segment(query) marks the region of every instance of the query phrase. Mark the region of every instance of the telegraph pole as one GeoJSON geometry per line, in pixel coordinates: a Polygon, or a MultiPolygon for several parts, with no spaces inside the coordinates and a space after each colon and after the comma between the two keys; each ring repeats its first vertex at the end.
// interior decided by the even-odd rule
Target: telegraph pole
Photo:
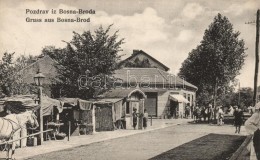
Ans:
{"type": "Polygon", "coordinates": [[[253,106],[255,106],[255,103],[256,105],[258,99],[257,96],[258,91],[257,91],[258,89],[257,84],[258,80],[258,76],[259,62],[259,26],[260,28],[259,23],[260,10],[258,9],[257,11],[256,22],[248,22],[245,24],[256,24],[256,36],[255,51],[255,67],[254,82],[254,89],[253,102],[253,106]]]}
{"type": "Polygon", "coordinates": [[[240,106],[240,81],[239,83],[239,87],[238,91],[239,93],[238,102],[238,106],[240,106]]]}
{"type": "Polygon", "coordinates": [[[258,8],[257,12],[256,21],[256,37],[255,52],[255,59],[256,57],[255,64],[255,68],[254,83],[254,90],[253,103],[254,107],[257,102],[257,86],[258,76],[259,60],[259,15],[260,10],[258,8]]]}

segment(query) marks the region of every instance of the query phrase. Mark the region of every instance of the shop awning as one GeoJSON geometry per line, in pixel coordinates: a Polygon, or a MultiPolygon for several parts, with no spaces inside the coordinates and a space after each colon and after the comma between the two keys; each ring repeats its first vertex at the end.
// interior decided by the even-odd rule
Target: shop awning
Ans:
{"type": "MultiPolygon", "coordinates": [[[[37,96],[35,95],[17,95],[15,96],[6,98],[4,104],[3,104],[6,109],[18,114],[27,110],[36,110],[40,108],[39,104],[37,103],[36,102],[37,96]]],[[[56,106],[59,112],[60,113],[61,113],[63,109],[63,104],[61,101],[47,97],[48,96],[42,96],[42,102],[43,116],[50,115],[52,115],[54,106],[55,108],[56,106]]]]}
{"type": "Polygon", "coordinates": [[[91,110],[92,104],[94,102],[90,101],[84,100],[77,98],[59,98],[60,101],[64,103],[64,104],[63,108],[66,109],[73,109],[71,108],[75,109],[86,110],[91,110]]]}
{"type": "Polygon", "coordinates": [[[183,95],[177,94],[173,94],[169,95],[169,97],[170,99],[179,103],[183,103],[181,102],[185,103],[189,103],[189,102],[183,95]]]}
{"type": "Polygon", "coordinates": [[[94,103],[115,103],[123,100],[123,98],[106,98],[98,100],[94,103]]]}

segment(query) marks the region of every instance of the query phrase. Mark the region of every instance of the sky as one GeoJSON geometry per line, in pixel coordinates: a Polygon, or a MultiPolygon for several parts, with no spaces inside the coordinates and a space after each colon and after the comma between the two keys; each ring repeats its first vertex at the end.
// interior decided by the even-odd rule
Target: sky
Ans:
{"type": "MultiPolygon", "coordinates": [[[[89,30],[93,31],[101,25],[106,27],[113,23],[111,34],[119,29],[119,38],[124,38],[123,51],[119,53],[123,59],[131,55],[134,49],[142,50],[149,54],[170,68],[170,73],[177,74],[183,61],[188,57],[188,53],[199,45],[203,37],[205,29],[212,23],[215,16],[219,13],[227,17],[233,25],[234,30],[241,32],[239,39],[244,39],[246,48],[248,48],[246,52],[247,56],[244,65],[238,78],[240,82],[240,87],[253,87],[255,56],[255,51],[256,29],[255,24],[244,24],[248,22],[256,21],[256,12],[260,7],[260,0],[195,0],[141,0],[86,0],[5,0],[0,0],[0,58],[6,52],[15,52],[15,56],[24,55],[39,55],[44,47],[52,45],[58,48],[66,46],[65,41],[69,42],[72,38],[74,31],[80,34],[89,30]],[[94,10],[96,14],[50,14],[26,14],[26,9],[33,10],[60,10],[76,10],[80,9],[85,10],[94,10]],[[57,17],[64,18],[90,18],[90,22],[63,22],[56,22],[57,17]],[[54,18],[55,22],[51,23],[45,22],[26,22],[26,19],[46,19],[48,18],[54,18]]],[[[258,79],[258,86],[260,83],[260,76],[258,79]]]]}

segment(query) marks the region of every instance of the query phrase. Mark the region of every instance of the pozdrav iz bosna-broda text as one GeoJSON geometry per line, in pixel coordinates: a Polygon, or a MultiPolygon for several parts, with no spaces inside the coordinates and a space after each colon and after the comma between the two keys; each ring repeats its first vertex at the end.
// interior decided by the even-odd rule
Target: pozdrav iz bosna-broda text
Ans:
{"type": "Polygon", "coordinates": [[[44,18],[38,18],[32,17],[34,18],[27,16],[26,18],[26,22],[90,22],[90,17],[84,18],[78,17],[68,18],[60,17],[63,15],[84,15],[90,15],[95,14],[95,10],[91,9],[86,9],[88,10],[83,9],[73,10],[55,9],[46,10],[36,9],[25,9],[26,15],[57,15],[57,17],[51,18],[48,17],[44,18]]]}

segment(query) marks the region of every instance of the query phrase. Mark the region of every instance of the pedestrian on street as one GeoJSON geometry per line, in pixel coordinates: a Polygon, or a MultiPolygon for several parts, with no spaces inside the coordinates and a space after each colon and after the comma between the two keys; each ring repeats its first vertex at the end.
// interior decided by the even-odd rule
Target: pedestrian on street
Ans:
{"type": "Polygon", "coordinates": [[[233,114],[234,116],[234,111],[235,111],[233,107],[231,105],[228,110],[228,114],[232,116],[233,114]]]}
{"type": "Polygon", "coordinates": [[[133,119],[133,123],[134,131],[136,128],[138,115],[136,111],[138,110],[135,108],[133,108],[133,112],[132,115],[133,119]]]}
{"type": "Polygon", "coordinates": [[[195,122],[199,122],[200,120],[200,115],[201,111],[199,107],[197,106],[194,111],[195,122]]]}
{"type": "Polygon", "coordinates": [[[253,114],[245,123],[245,127],[247,131],[251,134],[253,134],[253,144],[255,151],[257,159],[258,160],[260,160],[260,102],[258,102],[255,107],[255,113],[253,113],[253,114]]]}
{"type": "Polygon", "coordinates": [[[201,115],[203,118],[204,122],[206,122],[207,115],[206,114],[206,108],[203,106],[201,110],[201,115]]]}
{"type": "Polygon", "coordinates": [[[234,118],[234,124],[236,129],[235,133],[240,133],[240,129],[243,122],[244,117],[243,112],[241,109],[236,106],[235,105],[234,118]]]}
{"type": "Polygon", "coordinates": [[[210,123],[211,119],[212,121],[213,115],[213,109],[211,104],[210,103],[207,109],[207,113],[208,123],[210,123]]]}
{"type": "Polygon", "coordinates": [[[145,130],[147,127],[148,118],[148,114],[146,109],[144,109],[144,113],[143,122],[143,126],[145,130]]]}
{"type": "Polygon", "coordinates": [[[185,118],[188,118],[190,113],[190,108],[188,104],[185,108],[185,118]]]}
{"type": "Polygon", "coordinates": [[[218,117],[216,117],[218,121],[217,124],[221,126],[223,124],[224,114],[224,113],[221,106],[219,106],[217,110],[217,114],[215,115],[218,117]]]}
{"type": "Polygon", "coordinates": [[[251,106],[250,107],[249,105],[248,110],[251,115],[254,113],[253,109],[255,108],[251,106]]]}

